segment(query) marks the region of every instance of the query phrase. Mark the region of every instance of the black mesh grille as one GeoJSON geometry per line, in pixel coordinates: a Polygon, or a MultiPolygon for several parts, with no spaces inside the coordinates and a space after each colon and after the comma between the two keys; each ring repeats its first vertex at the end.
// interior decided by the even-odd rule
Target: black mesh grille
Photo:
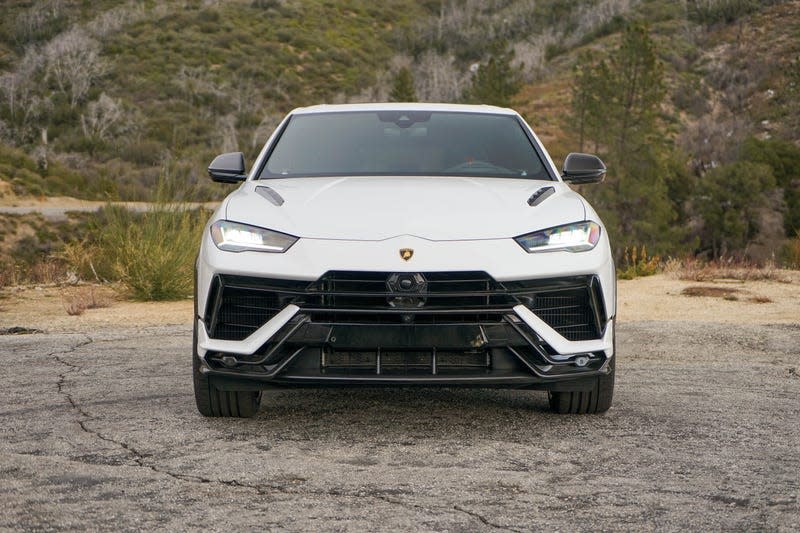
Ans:
{"type": "Polygon", "coordinates": [[[507,290],[514,295],[515,299],[533,311],[537,316],[567,339],[573,341],[597,339],[602,335],[602,330],[606,320],[606,315],[599,283],[595,276],[578,276],[577,277],[534,280],[513,281],[504,283],[507,290]]]}
{"type": "Polygon", "coordinates": [[[500,322],[517,304],[523,304],[568,340],[586,340],[599,338],[606,319],[599,283],[591,276],[538,280],[498,282],[483,272],[420,273],[425,282],[416,290],[400,292],[390,286],[389,280],[393,273],[381,272],[349,272],[331,271],[315,282],[267,279],[235,276],[218,276],[212,289],[205,317],[212,338],[236,340],[244,339],[288,304],[295,303],[313,322],[337,324],[448,324],[500,322]]]}
{"type": "Polygon", "coordinates": [[[204,318],[211,337],[226,340],[242,340],[264,324],[306,289],[308,282],[239,277],[235,276],[218,276],[214,282],[204,318]]]}
{"type": "Polygon", "coordinates": [[[569,340],[584,340],[596,338],[598,333],[594,315],[591,305],[591,301],[588,287],[584,287],[554,292],[539,293],[534,296],[534,303],[531,308],[542,320],[569,340]]]}

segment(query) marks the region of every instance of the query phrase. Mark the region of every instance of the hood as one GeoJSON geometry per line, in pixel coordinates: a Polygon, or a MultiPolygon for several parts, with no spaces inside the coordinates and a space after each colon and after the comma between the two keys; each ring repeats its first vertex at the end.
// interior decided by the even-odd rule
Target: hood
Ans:
{"type": "Polygon", "coordinates": [[[275,179],[246,182],[228,198],[225,218],[306,238],[352,240],[383,240],[403,235],[410,235],[435,241],[507,238],[553,226],[584,220],[585,212],[583,199],[562,182],[500,178],[435,177],[351,177],[347,178],[307,178],[275,179]],[[556,192],[534,207],[528,205],[529,197],[541,187],[554,187],[556,192]],[[283,204],[255,191],[258,186],[271,188],[283,198],[283,204]]]}

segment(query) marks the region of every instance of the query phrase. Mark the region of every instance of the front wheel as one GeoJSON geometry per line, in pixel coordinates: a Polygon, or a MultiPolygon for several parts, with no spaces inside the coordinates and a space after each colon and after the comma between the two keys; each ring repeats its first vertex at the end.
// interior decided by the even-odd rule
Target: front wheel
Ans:
{"type": "Polygon", "coordinates": [[[195,399],[198,411],[205,417],[235,417],[246,418],[253,417],[259,410],[261,395],[261,391],[222,391],[213,386],[207,375],[203,374],[200,370],[200,361],[197,351],[197,326],[195,323],[193,338],[193,379],[195,399]]]}
{"type": "Polygon", "coordinates": [[[615,367],[616,353],[609,363],[609,373],[603,376],[598,377],[594,386],[590,390],[580,391],[549,392],[549,402],[552,411],[561,414],[589,414],[606,412],[611,406],[613,397],[615,377],[615,367]]]}

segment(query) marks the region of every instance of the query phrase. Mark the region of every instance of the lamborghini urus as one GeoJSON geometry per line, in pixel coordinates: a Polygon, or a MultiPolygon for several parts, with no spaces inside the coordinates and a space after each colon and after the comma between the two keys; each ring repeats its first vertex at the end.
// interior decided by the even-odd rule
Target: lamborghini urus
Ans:
{"type": "Polygon", "coordinates": [[[444,386],[503,387],[546,390],[553,410],[560,413],[598,413],[611,407],[614,384],[615,271],[606,230],[594,209],[569,186],[602,181],[607,169],[597,156],[575,153],[568,155],[560,173],[532,129],[512,110],[486,106],[415,104],[320,105],[292,111],[278,126],[248,171],[241,152],[218,155],[207,170],[214,181],[240,184],[218,207],[204,232],[197,261],[193,352],[194,386],[197,408],[205,416],[251,417],[258,411],[263,388],[282,386],[444,386]]]}

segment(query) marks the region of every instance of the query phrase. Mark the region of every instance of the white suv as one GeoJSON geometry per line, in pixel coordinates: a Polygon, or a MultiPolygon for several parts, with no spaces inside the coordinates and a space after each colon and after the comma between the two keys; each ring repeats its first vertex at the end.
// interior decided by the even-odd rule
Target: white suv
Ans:
{"type": "Polygon", "coordinates": [[[612,402],[614,379],[615,270],[606,231],[594,209],[565,183],[601,182],[606,169],[598,157],[570,153],[560,174],[533,131],[515,111],[495,107],[422,104],[367,104],[311,107],[291,111],[269,139],[248,173],[241,153],[222,154],[207,169],[215,181],[241,183],[213,215],[203,236],[197,262],[194,331],[194,385],[198,410],[205,416],[253,416],[258,410],[262,389],[274,386],[404,386],[408,385],[506,387],[547,390],[553,410],[562,413],[606,412],[612,402]]]}

